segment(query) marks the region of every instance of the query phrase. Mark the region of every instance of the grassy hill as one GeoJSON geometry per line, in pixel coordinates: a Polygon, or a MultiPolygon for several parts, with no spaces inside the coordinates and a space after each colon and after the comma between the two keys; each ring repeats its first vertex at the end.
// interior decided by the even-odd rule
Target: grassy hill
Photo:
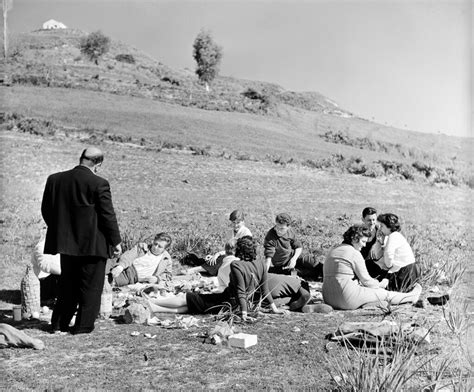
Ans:
{"type": "Polygon", "coordinates": [[[331,100],[315,92],[300,93],[288,91],[274,84],[218,76],[208,94],[191,70],[174,70],[135,49],[113,40],[110,50],[96,65],[82,56],[79,49],[79,41],[86,33],[69,29],[53,31],[42,30],[18,35],[12,42],[11,57],[2,67],[4,85],[1,89],[5,104],[4,111],[16,116],[3,116],[3,125],[9,129],[31,130],[32,126],[52,132],[76,132],[76,136],[125,141],[150,148],[170,148],[233,159],[262,161],[269,160],[279,164],[298,164],[317,169],[342,171],[373,177],[393,177],[459,185],[472,183],[470,152],[472,140],[396,129],[367,121],[340,108],[331,100]]]}

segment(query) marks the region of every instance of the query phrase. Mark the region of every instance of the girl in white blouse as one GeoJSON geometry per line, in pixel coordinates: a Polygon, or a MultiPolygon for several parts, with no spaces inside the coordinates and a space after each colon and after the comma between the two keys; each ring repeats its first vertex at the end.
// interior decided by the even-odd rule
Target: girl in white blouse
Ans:
{"type": "Polygon", "coordinates": [[[404,236],[400,233],[401,227],[398,216],[391,213],[378,215],[377,219],[380,224],[380,230],[385,237],[383,248],[383,257],[376,263],[384,270],[388,272],[386,276],[389,280],[388,289],[405,292],[413,286],[419,279],[421,273],[419,265],[416,261],[410,245],[404,236]]]}

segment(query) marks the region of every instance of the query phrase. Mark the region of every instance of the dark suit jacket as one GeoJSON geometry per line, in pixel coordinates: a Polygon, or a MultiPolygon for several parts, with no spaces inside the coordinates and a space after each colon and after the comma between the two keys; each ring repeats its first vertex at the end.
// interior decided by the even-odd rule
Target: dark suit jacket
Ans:
{"type": "Polygon", "coordinates": [[[112,202],[110,187],[108,181],[94,174],[89,168],[82,166],[77,166],[71,170],[54,174],[48,177],[44,191],[41,209],[42,215],[48,227],[46,238],[44,253],[53,254],[57,253],[74,256],[97,256],[105,258],[109,256],[109,246],[115,246],[121,242],[119,230],[112,202]]]}

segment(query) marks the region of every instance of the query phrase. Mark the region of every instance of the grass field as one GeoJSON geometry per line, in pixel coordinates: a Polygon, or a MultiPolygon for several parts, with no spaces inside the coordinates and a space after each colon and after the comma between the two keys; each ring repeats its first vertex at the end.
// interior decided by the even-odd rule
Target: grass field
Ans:
{"type": "MultiPolygon", "coordinates": [[[[101,145],[106,155],[102,173],[110,181],[121,230],[137,238],[163,230],[170,231],[175,239],[175,257],[187,242],[205,238],[204,245],[215,250],[228,235],[227,215],[233,208],[244,208],[248,223],[260,243],[276,212],[286,211],[292,214],[306,246],[322,256],[329,247],[340,242],[340,236],[350,223],[359,221],[360,210],[368,204],[401,215],[407,234],[417,236],[423,259],[432,264],[450,261],[472,265],[469,256],[472,252],[471,204],[472,191],[464,187],[437,187],[406,182],[371,179],[350,175],[337,175],[295,166],[281,167],[267,162],[233,161],[187,154],[150,151],[120,143],[106,143],[101,145]]],[[[308,388],[326,390],[335,389],[326,368],[329,360],[347,361],[342,347],[326,353],[324,335],[334,331],[342,321],[381,320],[385,315],[378,309],[333,313],[328,316],[297,314],[284,318],[270,316],[256,324],[243,326],[243,331],[258,334],[259,345],[244,351],[206,344],[198,336],[213,321],[203,318],[204,327],[187,330],[169,330],[156,327],[122,325],[109,321],[99,322],[97,332],[89,336],[54,336],[47,333],[45,323],[24,323],[21,327],[28,333],[45,341],[46,349],[42,352],[8,349],[1,352],[7,373],[0,386],[4,389],[120,389],[275,389],[290,390],[308,388]],[[157,334],[156,340],[129,336],[132,330],[157,334]]],[[[74,166],[85,143],[65,137],[43,137],[2,130],[2,253],[0,282],[4,310],[18,300],[17,291],[41,222],[39,208],[43,187],[48,174],[74,166]]],[[[444,359],[452,360],[437,385],[456,383],[458,390],[467,390],[470,357],[460,350],[452,350],[461,344],[445,323],[441,308],[429,306],[423,310],[405,306],[389,317],[403,321],[414,321],[432,328],[432,351],[417,357],[417,361],[429,359],[430,365],[417,372],[411,383],[417,389],[430,383],[429,378],[439,370],[444,359]]],[[[467,275],[464,285],[454,287],[459,300],[473,300],[467,275]]],[[[462,335],[461,342],[465,347],[467,335],[462,335]]]]}

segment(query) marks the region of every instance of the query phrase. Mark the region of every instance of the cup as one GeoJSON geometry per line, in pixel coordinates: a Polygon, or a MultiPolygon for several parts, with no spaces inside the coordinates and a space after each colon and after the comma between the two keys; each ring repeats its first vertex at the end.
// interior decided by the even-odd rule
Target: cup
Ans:
{"type": "Polygon", "coordinates": [[[22,319],[22,314],[21,316],[22,309],[20,305],[14,305],[13,308],[13,320],[16,321],[21,321],[22,319]]]}

